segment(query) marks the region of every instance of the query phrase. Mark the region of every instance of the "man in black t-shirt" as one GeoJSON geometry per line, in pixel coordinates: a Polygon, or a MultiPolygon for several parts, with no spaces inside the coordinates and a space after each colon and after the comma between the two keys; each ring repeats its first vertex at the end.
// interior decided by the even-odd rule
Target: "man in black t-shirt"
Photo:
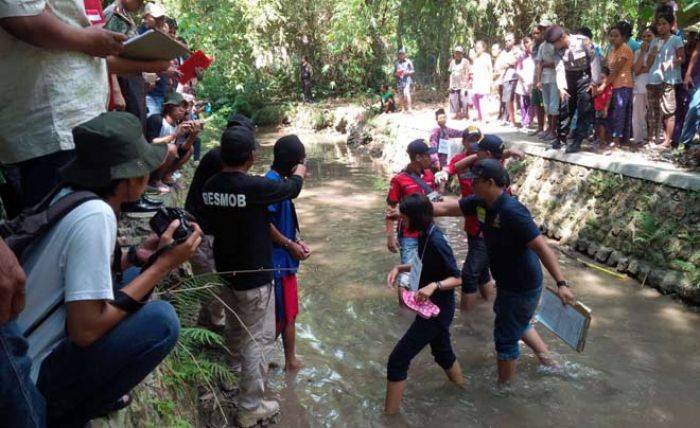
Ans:
{"type": "MultiPolygon", "coordinates": [[[[198,275],[215,271],[215,267],[213,251],[213,237],[204,214],[204,203],[202,197],[202,190],[205,183],[212,177],[221,171],[223,167],[221,158],[220,147],[217,146],[205,153],[196,169],[191,181],[185,204],[185,210],[194,216],[203,231],[202,242],[190,261],[194,275],[198,275]]],[[[203,325],[208,325],[214,327],[223,327],[225,323],[225,310],[218,300],[214,299],[208,304],[204,305],[198,321],[203,325]]],[[[241,126],[252,132],[256,131],[255,126],[249,118],[241,114],[234,114],[228,119],[227,128],[241,126]]]]}
{"type": "Polygon", "coordinates": [[[216,269],[228,286],[222,293],[223,300],[237,313],[242,322],[227,316],[226,336],[232,349],[241,349],[241,368],[239,410],[237,420],[238,426],[251,426],[270,419],[280,411],[278,402],[263,400],[265,377],[267,368],[263,354],[275,339],[275,303],[272,268],[272,243],[268,205],[299,196],[306,171],[305,165],[298,165],[290,178],[279,182],[247,174],[255,161],[258,145],[252,132],[241,126],[227,129],[221,139],[220,155],[224,168],[205,183],[202,190],[203,214],[210,232],[214,237],[214,254],[216,269]],[[230,274],[226,272],[251,270],[261,272],[230,274]],[[247,332],[242,329],[241,323],[247,326],[247,332]]]}

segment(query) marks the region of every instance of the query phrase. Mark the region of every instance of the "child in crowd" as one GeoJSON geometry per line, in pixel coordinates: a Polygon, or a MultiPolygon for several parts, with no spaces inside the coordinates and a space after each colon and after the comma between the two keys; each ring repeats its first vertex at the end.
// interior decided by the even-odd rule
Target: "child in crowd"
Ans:
{"type": "Polygon", "coordinates": [[[658,148],[667,149],[671,147],[671,139],[675,124],[675,115],[677,107],[676,98],[676,85],[682,84],[681,71],[681,65],[685,58],[685,52],[683,40],[672,33],[672,27],[675,23],[675,17],[670,13],[659,15],[656,21],[656,28],[658,37],[653,44],[649,58],[651,62],[649,72],[649,79],[647,87],[649,118],[649,140],[656,140],[660,125],[663,127],[664,141],[658,148]]]}
{"type": "Polygon", "coordinates": [[[380,85],[380,91],[379,96],[380,94],[381,113],[392,113],[396,111],[396,104],[393,93],[386,84],[380,85]]]}
{"type": "Polygon", "coordinates": [[[411,231],[419,233],[419,263],[397,265],[388,274],[387,282],[389,287],[393,287],[400,273],[409,272],[413,269],[421,269],[416,279],[419,288],[415,299],[419,301],[429,300],[440,308],[440,313],[435,317],[427,319],[417,315],[414,321],[395,347],[389,358],[387,368],[387,387],[385,405],[385,413],[390,414],[398,413],[406,382],[408,369],[411,361],[424,348],[429,344],[436,362],[444,369],[449,380],[460,386],[465,383],[460,366],[452,348],[449,329],[455,312],[455,302],[453,289],[461,285],[460,272],[457,267],[453,253],[443,233],[433,222],[433,207],[426,195],[414,194],[407,197],[399,206],[399,211],[403,220],[411,231]]]}
{"type": "Polygon", "coordinates": [[[437,150],[437,154],[433,155],[433,160],[434,164],[438,169],[447,165],[450,144],[449,139],[454,138],[458,138],[462,136],[463,131],[447,127],[447,117],[445,109],[441,108],[435,111],[435,116],[437,124],[437,127],[432,130],[429,139],[430,146],[437,150]]]}
{"type": "MultiPolygon", "coordinates": [[[[300,239],[298,219],[292,199],[288,198],[268,206],[271,222],[271,231],[273,243],[273,262],[275,270],[273,274],[275,287],[276,325],[276,336],[282,335],[285,357],[285,371],[294,371],[301,368],[301,364],[295,355],[295,321],[299,311],[298,298],[297,269],[301,260],[305,260],[311,255],[311,249],[300,239]]],[[[305,147],[296,135],[289,135],[281,138],[276,142],[273,150],[274,158],[272,167],[265,177],[273,181],[281,182],[291,176],[293,168],[305,161],[305,147]]]]}
{"type": "Polygon", "coordinates": [[[601,78],[603,83],[598,87],[598,92],[593,101],[595,114],[596,138],[594,144],[595,148],[604,146],[607,141],[607,136],[606,127],[608,111],[612,97],[613,89],[612,85],[606,82],[610,74],[610,70],[606,67],[602,67],[601,72],[601,78]]]}

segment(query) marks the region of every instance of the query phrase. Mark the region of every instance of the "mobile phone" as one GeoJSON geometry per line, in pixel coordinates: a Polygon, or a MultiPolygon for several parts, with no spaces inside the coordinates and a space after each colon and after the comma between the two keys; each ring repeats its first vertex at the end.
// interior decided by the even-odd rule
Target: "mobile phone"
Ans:
{"type": "Polygon", "coordinates": [[[105,24],[103,28],[114,32],[126,35],[130,30],[132,25],[128,18],[117,12],[114,12],[110,17],[105,24]]]}

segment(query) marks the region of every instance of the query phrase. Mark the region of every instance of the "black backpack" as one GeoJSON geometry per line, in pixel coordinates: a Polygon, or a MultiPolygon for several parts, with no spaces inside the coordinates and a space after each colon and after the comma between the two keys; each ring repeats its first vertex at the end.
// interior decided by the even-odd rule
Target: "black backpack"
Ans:
{"type": "Polygon", "coordinates": [[[20,261],[26,250],[32,243],[36,242],[64,217],[74,209],[85,202],[100,198],[91,191],[76,191],[62,197],[52,204],[53,199],[62,188],[57,188],[35,206],[25,209],[15,219],[0,222],[0,236],[20,261]]]}

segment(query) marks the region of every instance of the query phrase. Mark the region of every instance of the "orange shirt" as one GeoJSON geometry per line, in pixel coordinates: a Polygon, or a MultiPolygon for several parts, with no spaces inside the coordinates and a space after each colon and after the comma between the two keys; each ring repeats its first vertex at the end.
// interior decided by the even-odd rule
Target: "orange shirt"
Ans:
{"type": "Polygon", "coordinates": [[[632,69],[634,59],[634,55],[632,51],[626,43],[624,43],[618,48],[611,51],[607,57],[607,63],[610,68],[612,73],[615,67],[621,67],[614,81],[608,82],[615,88],[627,87],[632,89],[634,85],[632,69]],[[621,66],[616,64],[621,61],[621,66]]]}

